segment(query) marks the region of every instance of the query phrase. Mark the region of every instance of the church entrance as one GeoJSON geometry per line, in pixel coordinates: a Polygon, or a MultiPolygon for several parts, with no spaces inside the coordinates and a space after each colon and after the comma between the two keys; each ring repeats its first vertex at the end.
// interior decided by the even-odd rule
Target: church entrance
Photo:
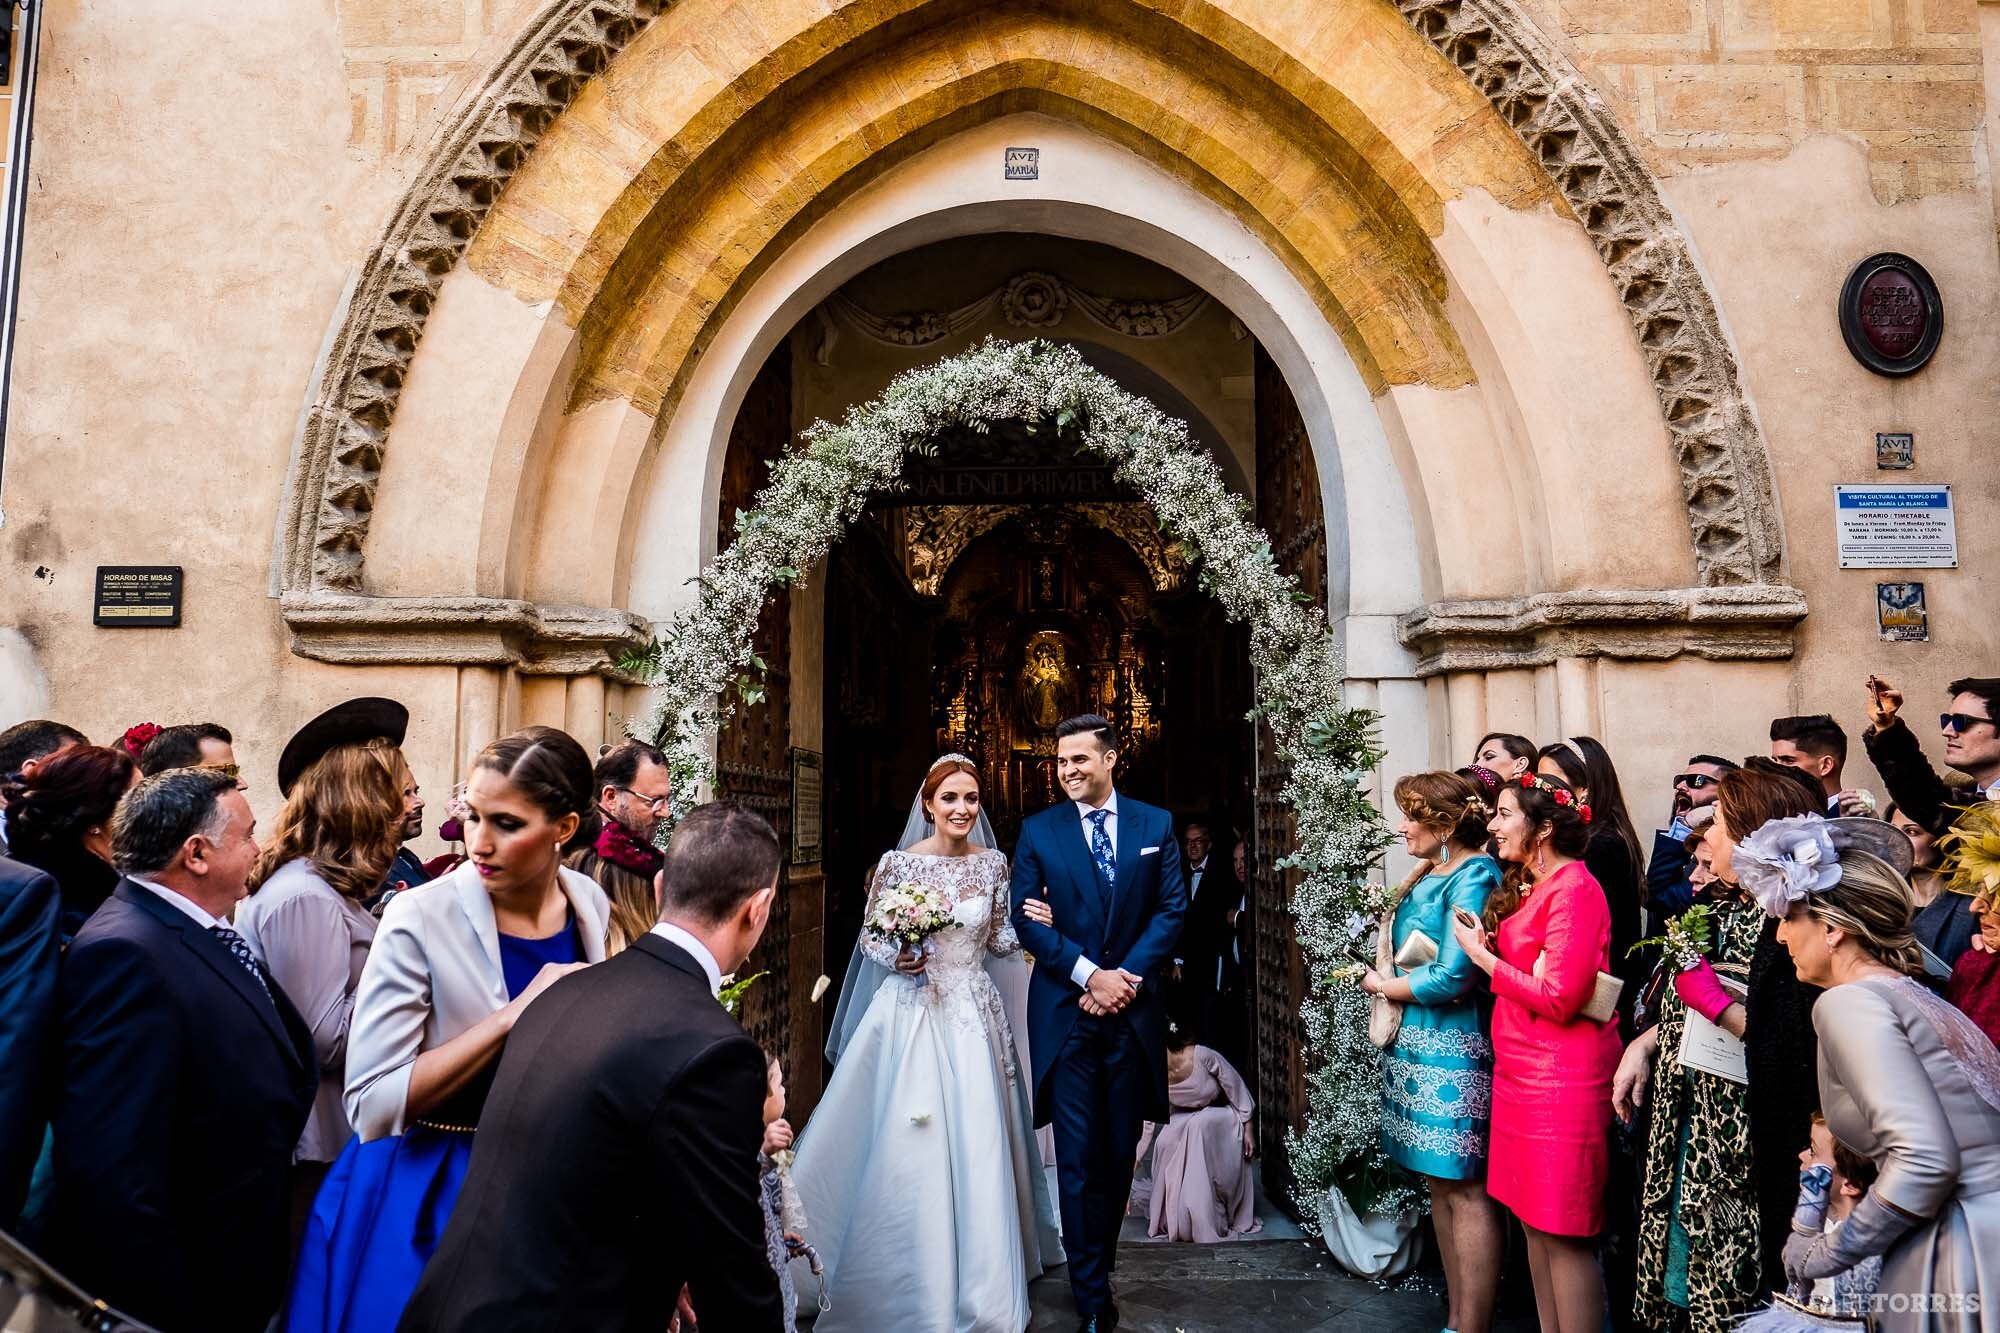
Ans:
{"type": "MultiPolygon", "coordinates": [[[[1120,788],[1210,829],[1218,871],[1241,840],[1249,876],[1239,938],[1245,979],[1225,1046],[1257,1089],[1269,1191],[1286,1196],[1285,1135],[1304,1111],[1298,1008],[1303,989],[1284,876],[1273,867],[1291,848],[1277,755],[1249,717],[1255,696],[1244,627],[1230,624],[1148,507],[1102,464],[1031,422],[949,430],[907,460],[900,488],[877,496],[806,585],[773,595],[756,640],[767,669],[755,702],[740,706],[718,741],[720,794],[764,810],[794,849],[777,915],[749,969],[767,973],[746,1000],[745,1019],[761,1041],[787,1052],[795,1120],[811,1110],[824,1072],[820,1052],[838,993],[810,1000],[819,975],[839,983],[862,918],[867,870],[899,838],[913,793],[936,755],[957,750],[979,762],[1000,846],[1011,850],[1022,819],[1062,798],[1054,776],[1055,727],[1065,716],[1092,711],[1113,719],[1125,739],[1120,788]],[[818,810],[800,810],[794,778],[802,759],[819,777],[818,810]],[[817,837],[794,837],[798,817],[816,825],[817,837]]],[[[870,398],[895,372],[967,346],[985,333],[1064,337],[1100,370],[1187,421],[1273,541],[1275,559],[1322,605],[1329,584],[1320,487],[1300,413],[1275,365],[1227,309],[1174,273],[1107,246],[1035,236],[973,236],[904,253],[858,276],[792,332],[757,373],[733,424],[718,497],[720,541],[728,542],[773,459],[804,424],[870,398]],[[1128,294],[1085,289],[1073,272],[1128,294]]]]}

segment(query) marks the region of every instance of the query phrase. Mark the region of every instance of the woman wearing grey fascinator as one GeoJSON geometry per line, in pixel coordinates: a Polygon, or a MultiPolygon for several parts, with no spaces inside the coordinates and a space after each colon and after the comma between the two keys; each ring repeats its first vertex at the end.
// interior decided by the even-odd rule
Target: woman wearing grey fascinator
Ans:
{"type": "Polygon", "coordinates": [[[1812,1011],[1818,1038],[1818,1086],[1825,1120],[1835,1139],[1877,1165],[1877,1181],[1835,1231],[1822,1229],[1824,1197],[1803,1189],[1783,1265],[1794,1295],[1876,1256],[1884,1262],[1873,1305],[1879,1328],[2000,1331],[2000,1304],[1982,1296],[2000,1289],[2000,1053],[1976,1024],[1920,983],[1925,960],[1909,925],[1915,898],[1905,877],[1914,856],[1906,838],[1878,820],[1836,820],[1759,830],[1744,876],[1768,911],[1783,910],[1778,930],[1802,981],[1826,988],[1812,1011]]]}

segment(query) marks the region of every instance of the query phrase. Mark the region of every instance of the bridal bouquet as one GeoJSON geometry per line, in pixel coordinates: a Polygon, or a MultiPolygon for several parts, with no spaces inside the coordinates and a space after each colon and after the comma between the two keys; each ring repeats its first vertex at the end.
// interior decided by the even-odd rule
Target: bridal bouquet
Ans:
{"type": "Polygon", "coordinates": [[[879,937],[892,939],[917,951],[931,937],[954,923],[953,905],[936,887],[916,882],[904,882],[884,887],[877,892],[869,911],[866,928],[879,937]]]}

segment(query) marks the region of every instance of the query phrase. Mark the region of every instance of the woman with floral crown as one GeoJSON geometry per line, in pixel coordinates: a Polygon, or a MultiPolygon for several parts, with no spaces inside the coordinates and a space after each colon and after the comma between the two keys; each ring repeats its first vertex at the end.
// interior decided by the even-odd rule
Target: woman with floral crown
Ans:
{"type": "Polygon", "coordinates": [[[1018,1044],[1001,985],[1019,991],[1024,960],[1008,914],[1009,868],[982,810],[980,770],[964,755],[937,759],[926,774],[898,848],[885,853],[869,876],[864,925],[843,990],[828,1051],[834,1074],[798,1142],[792,1175],[823,1266],[827,1308],[815,1325],[819,1333],[884,1329],[925,1333],[1020,1333],[1029,1323],[1028,1281],[1064,1259],[1032,1123],[1025,1047],[1018,1044]],[[899,941],[890,929],[920,919],[899,941]]]}

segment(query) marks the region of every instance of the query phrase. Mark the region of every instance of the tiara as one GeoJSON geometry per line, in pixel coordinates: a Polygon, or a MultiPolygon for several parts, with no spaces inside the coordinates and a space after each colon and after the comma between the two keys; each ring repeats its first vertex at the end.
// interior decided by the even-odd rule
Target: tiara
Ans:
{"type": "Polygon", "coordinates": [[[968,756],[961,753],[953,752],[944,755],[935,760],[928,771],[934,771],[939,767],[952,762],[960,762],[977,767],[977,763],[968,756]]]}

